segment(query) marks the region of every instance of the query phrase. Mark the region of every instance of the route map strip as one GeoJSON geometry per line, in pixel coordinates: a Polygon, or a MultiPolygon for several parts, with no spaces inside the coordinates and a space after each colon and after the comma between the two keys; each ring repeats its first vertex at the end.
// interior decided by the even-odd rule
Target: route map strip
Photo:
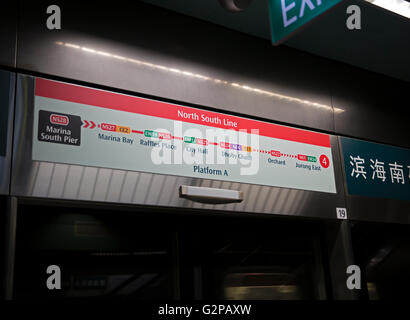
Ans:
{"type": "Polygon", "coordinates": [[[292,154],[281,153],[280,151],[274,150],[264,150],[242,145],[223,142],[218,143],[209,141],[206,139],[185,136],[181,137],[174,136],[168,133],[164,133],[152,130],[134,130],[129,127],[125,126],[121,126],[113,124],[103,123],[96,125],[94,121],[88,120],[82,120],[83,128],[93,129],[97,127],[98,128],[107,131],[126,134],[130,134],[132,133],[144,135],[145,137],[152,138],[157,138],[161,140],[181,140],[185,143],[203,145],[205,146],[210,145],[218,146],[224,149],[228,149],[237,151],[250,152],[258,152],[264,154],[268,154],[272,156],[279,157],[297,158],[300,161],[317,162],[316,157],[299,154],[296,155],[292,154]]]}

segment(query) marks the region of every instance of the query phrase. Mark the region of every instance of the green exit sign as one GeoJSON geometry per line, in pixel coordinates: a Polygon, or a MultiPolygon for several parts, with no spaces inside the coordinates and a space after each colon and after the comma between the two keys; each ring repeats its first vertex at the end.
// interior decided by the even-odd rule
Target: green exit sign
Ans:
{"type": "Polygon", "coordinates": [[[283,41],[291,34],[337,4],[344,0],[268,0],[272,43],[277,44],[283,41]]]}

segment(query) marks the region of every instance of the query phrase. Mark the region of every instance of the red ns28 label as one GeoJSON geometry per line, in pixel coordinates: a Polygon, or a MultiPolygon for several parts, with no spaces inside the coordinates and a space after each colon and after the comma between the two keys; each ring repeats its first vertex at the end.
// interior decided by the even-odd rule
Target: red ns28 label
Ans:
{"type": "Polygon", "coordinates": [[[50,117],[50,122],[53,124],[62,125],[67,126],[69,124],[69,120],[68,116],[59,115],[55,114],[51,114],[50,117]]]}

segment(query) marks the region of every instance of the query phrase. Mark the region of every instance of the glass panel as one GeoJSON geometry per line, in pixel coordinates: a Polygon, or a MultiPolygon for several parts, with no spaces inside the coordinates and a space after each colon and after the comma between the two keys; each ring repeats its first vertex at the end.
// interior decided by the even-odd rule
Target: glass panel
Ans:
{"type": "Polygon", "coordinates": [[[185,235],[192,240],[183,242],[190,245],[185,250],[189,252],[187,264],[192,263],[193,271],[192,275],[195,288],[195,299],[260,300],[322,299],[326,298],[324,286],[323,269],[319,246],[321,233],[319,226],[301,225],[294,221],[289,224],[281,223],[273,219],[267,220],[243,220],[230,218],[230,220],[206,221],[200,223],[201,227],[197,226],[195,234],[185,235]]]}
{"type": "Polygon", "coordinates": [[[408,289],[410,285],[410,226],[408,225],[369,223],[358,223],[353,226],[352,233],[353,245],[355,253],[355,257],[361,267],[362,273],[362,282],[367,289],[367,295],[365,289],[362,298],[371,300],[382,299],[401,299],[410,297],[410,293],[408,289]]]}
{"type": "Polygon", "coordinates": [[[15,298],[81,298],[178,299],[212,299],[233,300],[242,299],[257,300],[325,299],[326,295],[323,263],[321,247],[324,232],[322,223],[298,222],[294,220],[285,222],[272,218],[247,218],[190,212],[186,214],[173,213],[103,211],[50,207],[36,207],[24,206],[19,209],[17,240],[15,280],[15,298]],[[49,275],[45,272],[50,265],[60,266],[62,277],[62,290],[49,290],[46,285],[49,275]]]}
{"type": "Polygon", "coordinates": [[[174,299],[173,235],[170,230],[162,230],[154,224],[120,212],[108,215],[100,213],[95,215],[80,213],[59,213],[60,209],[40,208],[47,212],[37,213],[39,208],[26,207],[20,212],[16,261],[15,298],[86,298],[108,298],[157,299],[174,299]],[[48,290],[46,284],[49,275],[45,272],[50,265],[60,266],[62,290],[48,290]]]}

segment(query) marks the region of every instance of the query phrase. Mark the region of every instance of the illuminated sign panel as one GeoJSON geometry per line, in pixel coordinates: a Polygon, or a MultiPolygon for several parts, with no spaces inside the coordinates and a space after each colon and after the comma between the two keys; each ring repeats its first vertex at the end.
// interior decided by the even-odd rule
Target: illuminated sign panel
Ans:
{"type": "Polygon", "coordinates": [[[228,181],[333,193],[336,193],[330,135],[214,112],[80,86],[37,78],[36,82],[32,156],[32,160],[72,164],[135,171],[228,181]]]}
{"type": "Polygon", "coordinates": [[[276,44],[286,39],[291,34],[300,28],[343,0],[268,0],[270,22],[270,26],[272,43],[276,44]]]}

